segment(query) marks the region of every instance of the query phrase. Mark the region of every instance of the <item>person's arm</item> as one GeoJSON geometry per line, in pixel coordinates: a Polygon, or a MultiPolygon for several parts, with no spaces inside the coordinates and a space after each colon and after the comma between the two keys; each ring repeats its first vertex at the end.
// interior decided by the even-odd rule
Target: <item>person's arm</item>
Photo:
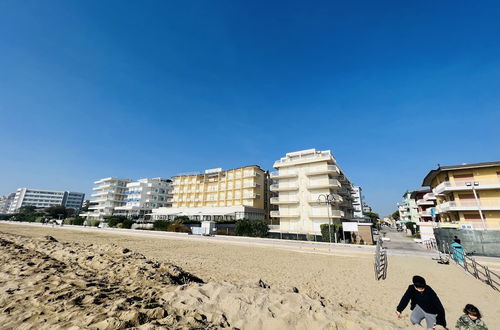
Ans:
{"type": "Polygon", "coordinates": [[[396,309],[398,313],[401,313],[407,306],[412,296],[412,286],[409,286],[405,293],[401,299],[396,309]]]}
{"type": "Polygon", "coordinates": [[[437,312],[436,323],[439,325],[446,327],[445,311],[443,306],[439,298],[435,292],[433,290],[434,299],[434,303],[437,309],[438,313],[437,312]]]}

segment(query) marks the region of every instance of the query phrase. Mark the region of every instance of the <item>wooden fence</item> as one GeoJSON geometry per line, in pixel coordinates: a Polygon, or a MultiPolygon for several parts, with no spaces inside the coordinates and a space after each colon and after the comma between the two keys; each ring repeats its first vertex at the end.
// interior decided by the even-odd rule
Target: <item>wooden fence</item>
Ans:
{"type": "Polygon", "coordinates": [[[492,271],[490,271],[488,267],[480,264],[473,258],[468,255],[464,249],[459,250],[443,242],[443,252],[448,254],[451,259],[455,261],[455,263],[463,268],[467,272],[472,275],[477,279],[491,286],[495,290],[500,292],[500,275],[492,271]]]}

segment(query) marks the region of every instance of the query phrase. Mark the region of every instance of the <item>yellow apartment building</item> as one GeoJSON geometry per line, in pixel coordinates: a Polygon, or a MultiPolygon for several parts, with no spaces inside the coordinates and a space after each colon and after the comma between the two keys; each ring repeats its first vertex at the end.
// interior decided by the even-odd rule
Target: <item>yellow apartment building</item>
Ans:
{"type": "Polygon", "coordinates": [[[220,168],[206,170],[199,174],[190,174],[174,176],[173,189],[172,207],[153,210],[152,219],[157,220],[171,220],[178,216],[187,216],[192,219],[205,220],[239,219],[243,218],[252,219],[265,219],[269,213],[268,192],[267,172],[256,165],[252,165],[239,168],[224,170],[220,168]]]}
{"type": "Polygon", "coordinates": [[[440,225],[459,228],[478,229],[500,229],[500,162],[490,162],[449,166],[443,166],[429,172],[423,182],[423,186],[430,186],[436,199],[436,205],[435,212],[440,225]]]}

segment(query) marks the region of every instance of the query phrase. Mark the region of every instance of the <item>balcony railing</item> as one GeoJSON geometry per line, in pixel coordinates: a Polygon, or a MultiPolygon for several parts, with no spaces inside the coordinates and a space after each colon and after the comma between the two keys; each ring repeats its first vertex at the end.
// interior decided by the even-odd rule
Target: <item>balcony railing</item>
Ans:
{"type": "Polygon", "coordinates": [[[500,179],[471,179],[467,181],[456,181],[453,183],[449,181],[445,181],[438,185],[432,190],[435,195],[440,194],[449,191],[455,191],[472,190],[472,186],[466,185],[475,182],[478,184],[473,187],[477,190],[490,189],[500,189],[500,179]]]}
{"type": "MultiPolygon", "coordinates": [[[[344,217],[344,212],[340,210],[330,210],[330,212],[329,216],[332,218],[340,218],[344,217]]],[[[309,217],[312,218],[328,219],[328,215],[326,210],[326,208],[324,212],[317,214],[310,213],[309,217]]]]}
{"type": "Polygon", "coordinates": [[[297,198],[295,197],[286,197],[288,198],[282,197],[272,197],[270,200],[271,204],[277,205],[282,204],[295,204],[299,202],[297,198]]]}
{"type": "Polygon", "coordinates": [[[432,193],[426,193],[423,197],[424,200],[436,200],[436,198],[434,194],[432,193]]]}
{"type": "Polygon", "coordinates": [[[434,201],[430,200],[423,199],[419,199],[418,201],[417,199],[417,205],[434,205],[434,201]]]}
{"type": "Polygon", "coordinates": [[[273,179],[280,179],[297,177],[298,176],[298,172],[294,170],[284,170],[280,171],[277,171],[271,172],[270,177],[273,179]]]}
{"type": "Polygon", "coordinates": [[[340,188],[341,186],[340,182],[336,179],[330,179],[326,180],[314,182],[310,182],[308,185],[309,190],[310,189],[329,188],[340,188]]]}
{"type": "Polygon", "coordinates": [[[296,218],[300,216],[298,213],[285,213],[277,211],[271,211],[270,214],[271,217],[284,218],[296,218]]]}
{"type": "Polygon", "coordinates": [[[273,191],[288,191],[297,190],[298,188],[299,187],[295,184],[284,185],[282,184],[274,184],[270,186],[270,190],[273,191]]]}
{"type": "Polygon", "coordinates": [[[329,174],[340,174],[340,170],[339,170],[338,166],[334,165],[326,165],[328,166],[317,167],[319,168],[314,168],[310,169],[307,173],[307,175],[329,174]]]}
{"type": "Polygon", "coordinates": [[[450,201],[437,205],[436,209],[437,213],[440,213],[456,211],[479,211],[479,207],[484,211],[500,210],[500,200],[464,200],[460,201],[450,201]]]}

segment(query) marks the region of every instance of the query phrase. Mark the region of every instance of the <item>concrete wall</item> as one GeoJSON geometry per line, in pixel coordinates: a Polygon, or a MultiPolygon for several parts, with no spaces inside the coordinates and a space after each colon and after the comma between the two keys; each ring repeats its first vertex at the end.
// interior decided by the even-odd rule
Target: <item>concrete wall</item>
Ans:
{"type": "Polygon", "coordinates": [[[442,242],[449,243],[453,241],[454,236],[456,236],[461,240],[461,244],[467,252],[472,252],[476,255],[496,257],[500,257],[500,230],[490,230],[486,231],[448,228],[435,228],[434,232],[436,240],[440,249],[442,249],[442,242]]]}

